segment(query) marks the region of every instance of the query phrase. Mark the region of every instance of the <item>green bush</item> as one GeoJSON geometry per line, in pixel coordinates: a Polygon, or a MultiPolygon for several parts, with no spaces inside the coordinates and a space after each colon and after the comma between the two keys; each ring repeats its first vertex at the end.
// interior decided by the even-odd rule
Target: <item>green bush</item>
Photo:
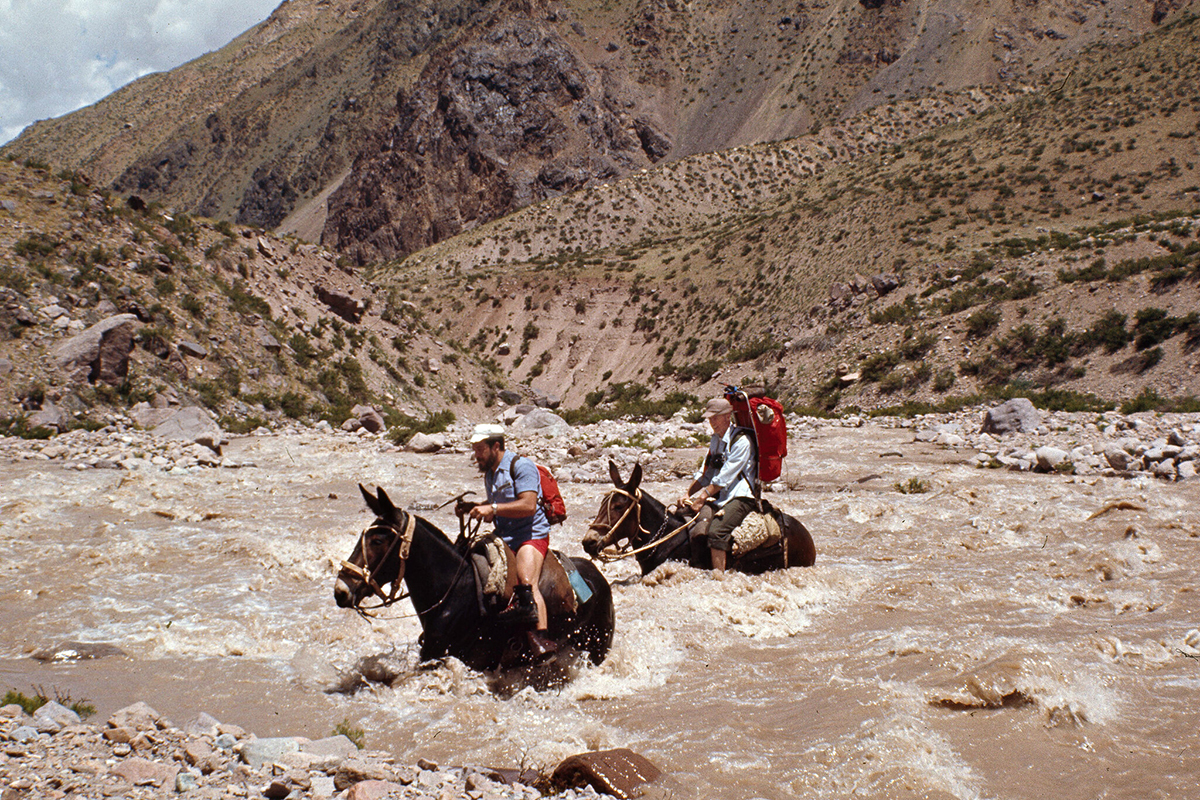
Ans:
{"type": "Polygon", "coordinates": [[[349,718],[345,718],[334,727],[331,735],[335,736],[340,735],[344,736],[356,745],[357,749],[362,750],[365,746],[365,732],[361,727],[353,726],[350,722],[349,718]]]}
{"type": "Polygon", "coordinates": [[[984,309],[971,314],[966,321],[966,334],[968,338],[979,339],[989,335],[998,325],[1001,320],[1001,315],[999,311],[992,309],[984,309]]]}

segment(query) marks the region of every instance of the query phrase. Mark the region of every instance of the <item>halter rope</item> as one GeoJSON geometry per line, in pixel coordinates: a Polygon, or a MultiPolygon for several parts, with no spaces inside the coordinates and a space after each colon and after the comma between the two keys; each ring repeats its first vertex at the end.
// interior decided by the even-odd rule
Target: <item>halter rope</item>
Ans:
{"type": "MultiPolygon", "coordinates": [[[[602,549],[595,558],[606,563],[610,563],[631,557],[657,546],[667,539],[692,526],[696,518],[694,517],[664,536],[663,531],[668,523],[666,516],[657,533],[652,533],[641,525],[641,493],[639,488],[632,494],[620,488],[610,491],[605,498],[605,508],[614,495],[623,495],[632,501],[615,523],[609,524],[606,534],[611,532],[623,524],[627,516],[636,508],[636,522],[638,531],[642,536],[651,538],[648,543],[634,549],[617,548],[613,553],[602,549]]],[[[602,529],[594,523],[588,527],[597,531],[602,529]]],[[[629,545],[633,543],[632,535],[628,540],[629,545]]]]}

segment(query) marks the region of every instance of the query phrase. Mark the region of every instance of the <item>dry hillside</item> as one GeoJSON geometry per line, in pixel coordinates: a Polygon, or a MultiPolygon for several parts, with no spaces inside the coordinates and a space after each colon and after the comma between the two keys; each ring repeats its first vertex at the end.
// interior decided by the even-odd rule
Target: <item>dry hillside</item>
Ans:
{"type": "MultiPolygon", "coordinates": [[[[491,352],[517,377],[557,388],[574,404],[609,380],[690,387],[730,362],[722,378],[752,376],[780,383],[793,402],[829,403],[834,369],[844,363],[846,372],[909,339],[927,343],[842,389],[839,403],[873,405],[995,389],[1011,378],[1125,399],[1148,385],[1165,394],[1196,394],[1194,360],[1179,335],[1195,329],[1180,321],[1165,342],[1164,366],[1111,372],[1115,364],[1079,343],[1065,363],[1012,363],[1012,369],[982,376],[971,364],[981,352],[1002,353],[1009,331],[1030,324],[1040,335],[1062,315],[1066,335],[1079,337],[1115,308],[1133,332],[1140,312],[1161,307],[1171,319],[1184,320],[1195,303],[1195,237],[1189,222],[1200,206],[1197,51],[1200,21],[1187,14],[1134,46],[1098,46],[1008,94],[972,90],[892,103],[800,139],[697,156],[531,208],[411,256],[377,274],[468,310],[446,315],[453,334],[491,352]],[[1001,314],[995,325],[966,322],[981,310],[1001,314]],[[1113,269],[1075,278],[1076,271],[1099,260],[1113,269]],[[885,275],[884,296],[866,279],[885,275]],[[531,324],[539,335],[525,345],[531,324]]],[[[1131,345],[1114,353],[1124,361],[1142,352],[1131,345]]]]}
{"type": "MultiPolygon", "coordinates": [[[[1029,33],[1030,41],[1066,50],[1012,61],[1015,78],[1001,84],[861,90],[834,101],[842,111],[797,137],[671,157],[482,222],[407,257],[360,268],[349,258],[301,241],[138,202],[59,167],[9,147],[0,165],[0,279],[5,314],[0,339],[0,420],[49,399],[93,421],[107,406],[172,395],[211,406],[234,428],[276,415],[325,415],[337,424],[355,402],[376,402],[407,427],[445,410],[477,416],[500,400],[559,395],[575,417],[645,408],[645,401],[703,396],[725,382],[765,382],[792,406],[837,410],[903,405],[913,410],[1020,392],[1049,405],[1096,408],[1118,402],[1161,408],[1194,405],[1200,382],[1200,224],[1200,17],[1184,8],[1134,39],[1118,24],[1135,4],[1086,5],[1079,29],[1122,33],[1104,45],[1029,33]],[[139,317],[136,345],[122,380],[72,382],[55,363],[55,353],[78,331],[123,311],[139,317]]],[[[942,6],[889,2],[873,7],[833,4],[809,12],[900,14],[942,6]]],[[[626,5],[558,7],[552,28],[590,9],[622,21],[626,5]]],[[[464,62],[433,52],[422,60],[443,78],[464,62]]],[[[645,45],[614,38],[616,53],[663,44],[640,28],[645,45]]],[[[1066,15],[1071,8],[1032,3],[1025,13],[1066,15]]],[[[213,181],[232,175],[210,165],[213,181]]]]}

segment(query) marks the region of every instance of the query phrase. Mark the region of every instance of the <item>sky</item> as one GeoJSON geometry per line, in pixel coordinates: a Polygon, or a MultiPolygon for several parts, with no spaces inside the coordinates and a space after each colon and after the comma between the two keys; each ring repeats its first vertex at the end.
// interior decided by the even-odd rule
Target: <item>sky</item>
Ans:
{"type": "Polygon", "coordinates": [[[220,47],[268,16],[282,0],[0,0],[0,145],[14,138],[29,124],[39,119],[56,117],[95,102],[129,82],[148,73],[167,70],[220,47]]]}

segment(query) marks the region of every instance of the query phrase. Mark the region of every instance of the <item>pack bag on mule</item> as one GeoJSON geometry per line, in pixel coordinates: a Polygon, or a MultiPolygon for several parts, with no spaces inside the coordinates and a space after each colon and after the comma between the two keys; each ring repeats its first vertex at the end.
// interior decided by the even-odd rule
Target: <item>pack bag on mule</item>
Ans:
{"type": "MultiPolygon", "coordinates": [[[[563,499],[556,480],[547,466],[533,462],[539,472],[540,482],[540,490],[539,502],[549,524],[554,525],[563,523],[567,517],[565,503],[563,499]]],[[[510,463],[510,476],[515,485],[516,478],[515,471],[516,462],[520,456],[515,456],[510,463]]]]}
{"type": "MultiPolygon", "coordinates": [[[[733,408],[734,424],[749,433],[754,450],[753,456],[757,467],[758,483],[764,484],[778,479],[782,472],[782,463],[787,454],[787,429],[782,406],[774,399],[766,396],[764,389],[751,387],[744,389],[734,386],[725,386],[724,395],[733,408]]],[[[756,485],[755,490],[757,497],[758,489],[756,485]]]]}

